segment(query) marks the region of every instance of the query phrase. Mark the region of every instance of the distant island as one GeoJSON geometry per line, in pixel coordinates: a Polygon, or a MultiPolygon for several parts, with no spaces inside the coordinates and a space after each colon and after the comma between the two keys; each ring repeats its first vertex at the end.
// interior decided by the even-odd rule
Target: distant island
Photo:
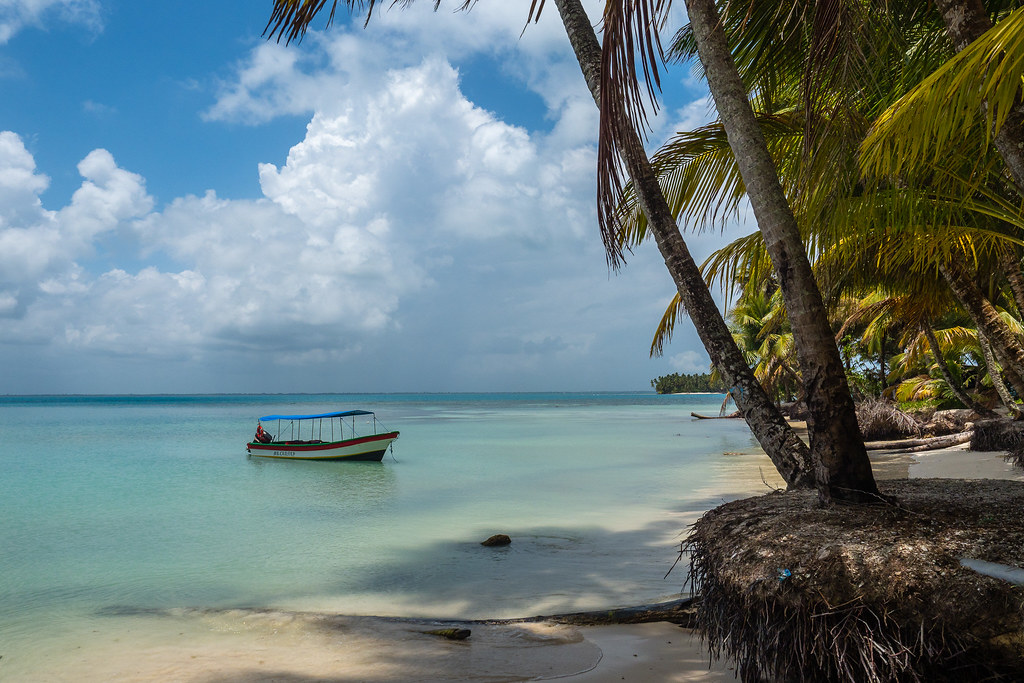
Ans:
{"type": "Polygon", "coordinates": [[[698,374],[682,374],[674,373],[651,380],[651,385],[659,394],[682,393],[725,393],[726,389],[718,378],[706,373],[698,374]]]}

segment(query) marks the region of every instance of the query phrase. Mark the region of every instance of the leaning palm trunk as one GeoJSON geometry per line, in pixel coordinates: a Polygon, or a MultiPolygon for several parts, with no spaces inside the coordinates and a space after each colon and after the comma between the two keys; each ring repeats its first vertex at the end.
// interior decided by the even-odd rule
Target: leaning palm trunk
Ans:
{"type": "Polygon", "coordinates": [[[990,345],[983,334],[979,329],[978,334],[978,339],[990,378],[1000,400],[1014,417],[1019,417],[1020,410],[1003,381],[997,361],[990,345]]]}
{"type": "MultiPolygon", "coordinates": [[[[736,346],[675,224],[636,132],[629,127],[632,140],[623,155],[651,223],[667,266],[711,358],[731,386],[730,391],[755,436],[790,487],[811,485],[813,468],[810,452],[768,398],[736,346]]],[[[601,49],[588,18],[578,0],[555,0],[591,93],[600,103],[600,73],[601,49]]],[[[272,15],[266,30],[270,37],[286,38],[286,42],[303,37],[310,21],[325,7],[326,0],[274,0],[272,15]]],[[[351,9],[366,6],[371,13],[378,0],[345,0],[342,4],[351,9]]],[[[330,14],[332,19],[340,0],[332,0],[330,14]]],[[[530,16],[540,11],[542,3],[531,5],[530,16]]],[[[463,8],[473,5],[472,1],[465,1],[463,8]]]]}
{"type": "Polygon", "coordinates": [[[780,184],[777,173],[731,55],[714,0],[687,0],[686,5],[699,55],[724,128],[741,174],[752,208],[779,281],[795,339],[811,421],[809,427],[812,453],[815,457],[817,485],[821,501],[869,502],[877,500],[878,492],[857,422],[854,405],[820,292],[810,266],[793,213],[780,184]]]}
{"type": "Polygon", "coordinates": [[[1017,337],[1004,322],[973,279],[961,265],[951,263],[938,265],[939,271],[951,290],[991,345],[997,359],[1006,369],[1007,378],[1019,397],[1024,395],[1024,348],[1017,337]]]}
{"type": "Polygon", "coordinates": [[[924,333],[935,361],[947,385],[956,397],[965,407],[983,415],[991,415],[991,411],[981,406],[968,394],[954,377],[946,362],[930,322],[926,320],[921,323],[921,328],[924,333]]]}
{"type": "MultiPolygon", "coordinates": [[[[789,487],[810,486],[814,480],[811,453],[789,426],[757,380],[738,347],[718,309],[696,264],[690,254],[662,192],[657,177],[635,130],[619,116],[613,123],[623,141],[620,150],[643,211],[686,310],[714,364],[730,387],[730,393],[751,430],[789,487]]],[[[601,48],[589,19],[579,0],[554,0],[588,86],[596,102],[600,105],[600,80],[601,48]]]]}
{"type": "Polygon", "coordinates": [[[1010,287],[1019,314],[1024,316],[1024,272],[1021,267],[1021,259],[1016,247],[1011,247],[999,253],[999,262],[1005,276],[1010,287]]]}

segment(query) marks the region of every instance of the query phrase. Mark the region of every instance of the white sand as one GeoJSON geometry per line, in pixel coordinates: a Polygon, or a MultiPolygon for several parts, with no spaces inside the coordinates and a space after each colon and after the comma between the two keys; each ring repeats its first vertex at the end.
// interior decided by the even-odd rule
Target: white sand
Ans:
{"type": "Polygon", "coordinates": [[[736,681],[735,672],[727,662],[715,662],[709,670],[709,656],[696,633],[668,623],[662,622],[646,624],[585,627],[580,630],[585,639],[595,644],[602,652],[602,659],[593,670],[567,678],[573,682],[606,683],[625,681],[653,681],[677,683],[704,681],[736,681]]]}
{"type": "Polygon", "coordinates": [[[139,622],[141,638],[122,633],[116,638],[98,638],[45,671],[33,671],[31,681],[187,681],[195,683],[342,681],[488,681],[567,680],[588,682],[623,681],[723,681],[736,679],[727,664],[717,663],[709,672],[707,655],[694,632],[668,623],[584,627],[580,628],[548,624],[496,625],[466,624],[473,632],[468,640],[455,642],[422,633],[432,625],[389,622],[368,618],[332,618],[328,624],[320,623],[315,616],[284,613],[249,614],[233,611],[212,615],[150,616],[139,622]]]}

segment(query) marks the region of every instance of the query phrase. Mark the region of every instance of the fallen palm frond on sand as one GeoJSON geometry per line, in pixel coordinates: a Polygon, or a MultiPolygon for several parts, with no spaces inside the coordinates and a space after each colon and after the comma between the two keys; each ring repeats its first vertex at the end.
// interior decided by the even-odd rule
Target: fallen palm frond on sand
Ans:
{"type": "Polygon", "coordinates": [[[912,435],[921,435],[921,430],[919,424],[912,416],[902,411],[893,403],[881,398],[876,398],[863,401],[857,404],[856,411],[858,423],[863,437],[867,440],[875,440],[912,435]]]}

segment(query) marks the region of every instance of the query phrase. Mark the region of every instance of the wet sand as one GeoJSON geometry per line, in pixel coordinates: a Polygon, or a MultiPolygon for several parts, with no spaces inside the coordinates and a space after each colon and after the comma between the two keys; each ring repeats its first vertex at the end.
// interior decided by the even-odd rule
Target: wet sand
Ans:
{"type": "MultiPolygon", "coordinates": [[[[105,617],[119,620],[117,629],[97,628],[83,639],[74,651],[55,658],[46,671],[33,670],[31,681],[185,681],[197,683],[352,681],[480,681],[569,680],[589,683],[619,681],[735,681],[730,662],[709,663],[707,654],[693,632],[669,623],[576,627],[544,623],[522,624],[463,624],[473,632],[466,641],[449,641],[423,632],[452,624],[266,610],[182,610],[145,614],[124,614],[105,617]]],[[[872,453],[878,478],[921,477],[994,478],[1024,481],[1024,471],[1010,467],[999,453],[978,453],[957,447],[930,452],[909,454],[872,453]]],[[[748,454],[736,461],[734,489],[757,493],[779,483],[765,456],[763,462],[748,454]]],[[[18,670],[5,667],[9,676],[18,670]]]]}
{"type": "Polygon", "coordinates": [[[727,663],[717,663],[709,672],[707,655],[694,632],[669,623],[576,627],[544,623],[494,625],[467,623],[473,634],[465,641],[449,641],[424,632],[448,624],[400,622],[364,617],[338,617],[305,613],[230,611],[206,614],[187,611],[139,617],[136,629],[118,629],[118,636],[99,636],[84,644],[77,653],[46,671],[36,671],[30,680],[61,681],[187,681],[195,683],[354,681],[511,681],[564,679],[591,683],[609,681],[734,681],[734,675],[727,663]]]}
{"type": "Polygon", "coordinates": [[[626,681],[653,681],[679,683],[705,681],[737,681],[732,663],[719,661],[709,664],[709,657],[696,632],[663,622],[658,623],[581,628],[583,637],[601,649],[602,659],[593,670],[568,678],[569,680],[590,683],[608,683],[626,681]]]}

